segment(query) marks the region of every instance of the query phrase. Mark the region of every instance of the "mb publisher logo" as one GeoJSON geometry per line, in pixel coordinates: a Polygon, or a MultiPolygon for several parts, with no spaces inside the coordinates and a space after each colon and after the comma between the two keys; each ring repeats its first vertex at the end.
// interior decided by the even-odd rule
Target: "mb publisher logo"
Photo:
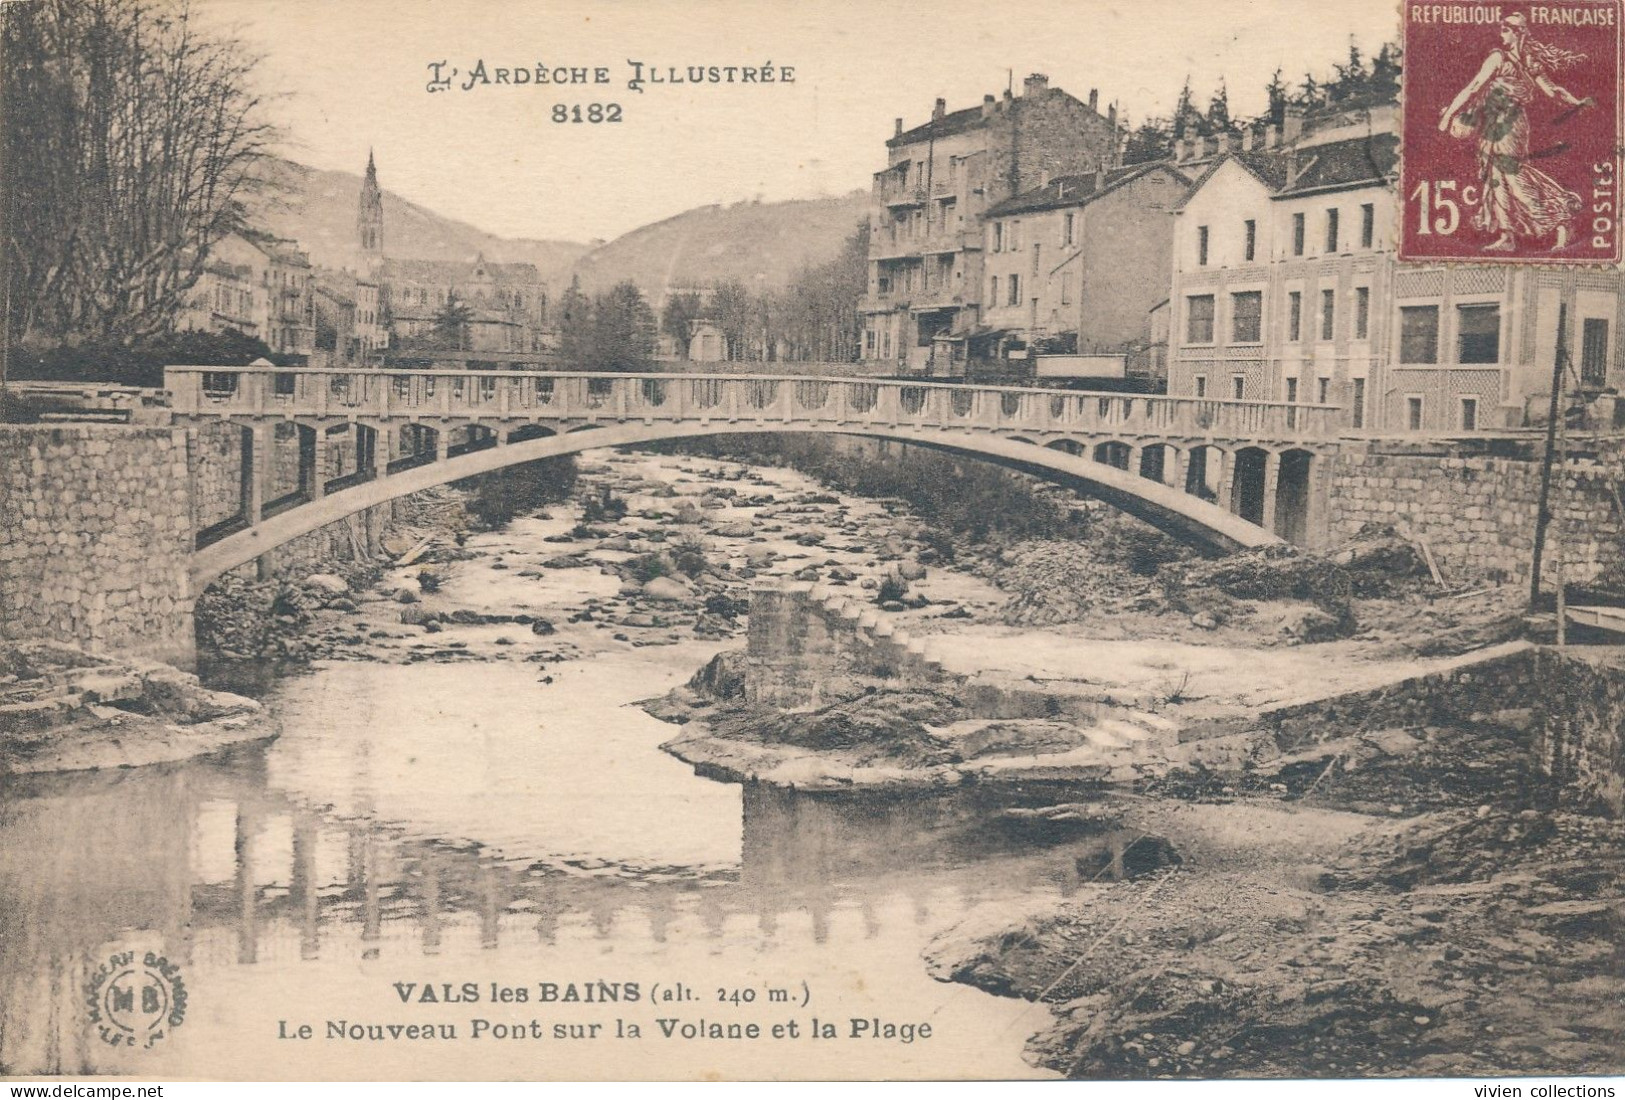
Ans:
{"type": "Polygon", "coordinates": [[[151,951],[140,957],[133,951],[115,953],[95,973],[85,988],[91,1019],[102,1039],[112,1045],[147,1048],[184,1020],[186,994],[177,966],[151,951]]]}

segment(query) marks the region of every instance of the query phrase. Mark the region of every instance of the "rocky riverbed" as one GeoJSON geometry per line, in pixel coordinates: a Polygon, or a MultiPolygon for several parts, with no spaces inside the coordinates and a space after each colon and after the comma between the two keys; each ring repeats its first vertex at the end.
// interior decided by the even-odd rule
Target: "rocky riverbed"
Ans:
{"type": "Polygon", "coordinates": [[[45,643],[8,643],[0,646],[0,775],[77,771],[147,765],[184,759],[242,743],[273,738],[277,732],[274,718],[251,698],[203,688],[196,677],[159,663],[96,657],[71,647],[45,643]]]}
{"type": "MultiPolygon", "coordinates": [[[[1161,723],[1210,721],[1288,704],[1306,691],[1364,690],[1402,675],[1419,661],[1467,653],[1516,635],[1518,592],[1441,592],[1416,556],[1382,531],[1331,560],[1257,553],[1211,564],[1181,553],[1126,562],[1111,554],[1113,519],[1083,549],[1045,541],[947,546],[900,501],[838,496],[798,472],[681,456],[607,455],[583,464],[579,498],[482,533],[445,518],[401,534],[399,561],[292,578],[271,594],[271,650],[304,659],[413,663],[528,662],[542,683],[607,654],[646,650],[664,672],[705,670],[655,708],[682,742],[702,727],[736,763],[683,751],[706,774],[774,779],[788,786],[853,785],[860,768],[889,783],[983,784],[982,764],[1073,752],[1100,721],[1083,703],[1128,709],[1161,723]],[[917,640],[948,678],[944,691],[859,694],[795,714],[737,706],[739,666],[712,659],[744,642],[753,587],[810,583],[917,640]],[[954,692],[972,681],[1035,699],[1073,699],[1079,712],[993,720],[954,692]],[[764,773],[760,752],[788,770],[764,773]]],[[[936,977],[1031,1001],[1032,1062],[1069,1076],[1123,1078],[1620,1071],[1624,912],[1618,823],[1555,809],[1532,759],[1528,713],[1494,710],[1435,725],[1333,730],[1307,748],[1117,760],[1117,771],[1073,776],[988,825],[1035,848],[1112,835],[1109,857],[1090,846],[1077,891],[1039,907],[994,897],[928,953],[936,977]]]]}

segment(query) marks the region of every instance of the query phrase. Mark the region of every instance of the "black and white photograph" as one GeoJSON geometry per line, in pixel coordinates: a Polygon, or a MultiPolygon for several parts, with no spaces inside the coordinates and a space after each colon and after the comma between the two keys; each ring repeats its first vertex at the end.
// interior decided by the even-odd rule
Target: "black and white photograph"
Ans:
{"type": "Polygon", "coordinates": [[[1394,3],[1389,0],[1017,0],[1013,3],[695,0],[3,0],[0,37],[0,1075],[15,1083],[973,1081],[1410,1083],[1456,1096],[1615,1098],[1625,1076],[1625,278],[1619,262],[1622,0],[1394,3]]]}

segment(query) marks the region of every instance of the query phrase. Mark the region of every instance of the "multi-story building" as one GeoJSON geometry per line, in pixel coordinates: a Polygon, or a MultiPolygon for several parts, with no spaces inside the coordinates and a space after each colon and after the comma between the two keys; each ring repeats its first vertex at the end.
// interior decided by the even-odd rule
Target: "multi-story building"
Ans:
{"type": "Polygon", "coordinates": [[[467,351],[541,351],[548,299],[546,288],[535,266],[528,263],[491,263],[479,254],[472,263],[418,260],[385,260],[380,281],[388,294],[390,334],[396,340],[423,335],[433,330],[442,310],[453,300],[468,308],[467,351]]]}
{"type": "Polygon", "coordinates": [[[315,344],[311,268],[307,255],[287,242],[260,236],[233,233],[214,244],[203,273],[189,293],[176,323],[180,329],[220,332],[233,329],[263,341],[282,361],[299,365],[308,361],[315,344]]]}
{"type": "Polygon", "coordinates": [[[1068,354],[1142,355],[1149,345],[1148,312],[1167,296],[1172,264],[1173,211],[1193,180],[1170,164],[1159,162],[1061,177],[990,208],[984,217],[982,318],[1002,357],[1013,351],[1024,356],[1039,349],[1068,354]]]}
{"type": "Polygon", "coordinates": [[[261,275],[269,266],[262,248],[241,236],[232,233],[219,241],[211,248],[202,274],[188,293],[177,320],[177,327],[183,330],[214,332],[234,330],[255,338],[264,338],[261,323],[263,317],[261,275]]]}
{"type": "Polygon", "coordinates": [[[1174,394],[1341,405],[1351,430],[1381,433],[1452,433],[1521,426],[1545,414],[1561,316],[1567,319],[1563,339],[1586,386],[1598,390],[1625,384],[1618,337],[1625,292],[1619,271],[1476,265],[1399,266],[1395,260],[1397,141],[1389,108],[1352,118],[1296,119],[1258,143],[1244,137],[1227,142],[1181,204],[1175,220],[1170,329],[1169,392],[1174,394]]]}
{"type": "Polygon", "coordinates": [[[1062,175],[1080,174],[1115,165],[1120,143],[1115,107],[1100,115],[1096,91],[1084,102],[1049,84],[1045,75],[1034,74],[1025,79],[1022,95],[986,96],[980,106],[952,112],[938,98],[930,121],[906,131],[900,118],[888,143],[888,167],[875,175],[870,231],[869,285],[864,304],[864,358],[897,361],[907,369],[938,374],[963,374],[967,340],[982,321],[982,215],[987,209],[1062,175]]]}
{"type": "Polygon", "coordinates": [[[265,271],[266,287],[266,321],[264,339],[273,352],[296,363],[307,363],[314,349],[315,324],[312,269],[307,253],[278,241],[265,247],[268,263],[265,271]]]}

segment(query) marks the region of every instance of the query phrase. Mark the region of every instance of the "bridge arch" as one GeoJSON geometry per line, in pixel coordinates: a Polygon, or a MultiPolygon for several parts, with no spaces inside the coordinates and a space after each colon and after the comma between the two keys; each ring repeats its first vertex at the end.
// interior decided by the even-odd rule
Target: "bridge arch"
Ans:
{"type": "MultiPolygon", "coordinates": [[[[191,573],[196,591],[226,572],[247,563],[293,539],[368,508],[428,488],[529,461],[595,449],[688,438],[748,433],[830,431],[798,424],[621,423],[584,426],[570,432],[482,448],[354,485],[278,514],[198,550],[191,573]]],[[[873,425],[851,425],[835,433],[905,442],[975,458],[1054,481],[1102,499],[1178,537],[1220,551],[1271,544],[1282,540],[1257,524],[1180,490],[1132,472],[1054,448],[975,433],[873,425]]]]}

